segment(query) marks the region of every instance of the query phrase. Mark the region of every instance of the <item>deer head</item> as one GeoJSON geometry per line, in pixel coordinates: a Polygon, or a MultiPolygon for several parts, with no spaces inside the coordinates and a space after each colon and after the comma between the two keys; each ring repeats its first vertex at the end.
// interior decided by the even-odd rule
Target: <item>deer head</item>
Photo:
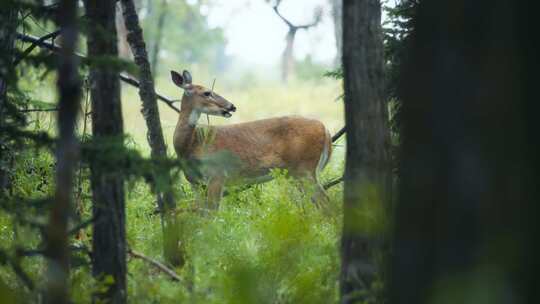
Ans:
{"type": "Polygon", "coordinates": [[[172,81],[180,88],[184,89],[184,97],[182,100],[182,108],[189,108],[193,111],[198,114],[202,113],[210,115],[220,116],[228,118],[232,116],[231,112],[235,112],[236,108],[233,104],[213,91],[203,86],[192,84],[192,79],[191,75],[188,71],[184,70],[182,74],[171,70],[172,81]]]}

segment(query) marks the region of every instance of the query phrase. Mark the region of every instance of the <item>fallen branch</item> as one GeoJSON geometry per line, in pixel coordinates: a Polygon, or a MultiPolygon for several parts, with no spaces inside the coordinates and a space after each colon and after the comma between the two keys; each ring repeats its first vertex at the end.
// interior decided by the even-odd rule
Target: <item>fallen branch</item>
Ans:
{"type": "MultiPolygon", "coordinates": [[[[28,35],[17,33],[17,39],[26,42],[32,43],[39,47],[44,48],[56,53],[60,51],[59,47],[53,44],[44,41],[40,41],[41,38],[39,38],[28,35]]],[[[156,94],[156,98],[166,103],[170,108],[178,113],[181,111],[177,107],[173,105],[173,100],[165,97],[157,93],[156,94]]],[[[119,77],[122,81],[139,89],[139,81],[130,77],[126,75],[120,74],[119,77]]],[[[77,54],[75,55],[81,59],[86,59],[85,55],[77,54]]]]}
{"type": "Polygon", "coordinates": [[[131,249],[130,250],[129,248],[128,253],[132,257],[141,259],[149,263],[158,269],[171,277],[174,281],[181,282],[181,278],[172,270],[166,266],[159,262],[138,252],[131,249]]]}

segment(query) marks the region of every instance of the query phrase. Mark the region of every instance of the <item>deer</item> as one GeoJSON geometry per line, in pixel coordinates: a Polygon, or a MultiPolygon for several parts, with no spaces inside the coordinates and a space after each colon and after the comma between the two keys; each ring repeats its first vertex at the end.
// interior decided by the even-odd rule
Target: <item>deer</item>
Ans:
{"type": "Polygon", "coordinates": [[[178,159],[211,163],[196,173],[190,170],[184,170],[184,175],[194,189],[200,189],[201,185],[206,187],[206,206],[209,211],[217,209],[222,198],[225,185],[263,181],[269,180],[269,174],[272,169],[284,169],[294,178],[307,180],[313,187],[312,201],[319,206],[324,206],[329,201],[328,197],[319,180],[319,174],[329,162],[332,151],[331,134],[321,121],[297,116],[285,116],[220,126],[198,126],[199,117],[203,114],[230,118],[237,109],[234,104],[210,89],[192,83],[192,77],[189,71],[185,70],[181,73],[171,70],[172,83],[183,90],[178,121],[174,130],[173,143],[178,159]]]}

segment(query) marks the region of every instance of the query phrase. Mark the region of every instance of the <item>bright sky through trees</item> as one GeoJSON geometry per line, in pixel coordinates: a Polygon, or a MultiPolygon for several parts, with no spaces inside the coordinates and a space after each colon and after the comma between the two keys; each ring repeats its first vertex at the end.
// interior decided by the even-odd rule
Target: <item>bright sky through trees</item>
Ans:
{"type": "MultiPolygon", "coordinates": [[[[286,26],[273,11],[270,5],[263,0],[215,0],[208,10],[210,26],[221,26],[225,28],[226,37],[228,41],[227,53],[247,63],[261,65],[273,65],[277,63],[284,49],[287,30],[286,26]]],[[[322,6],[324,10],[324,16],[322,21],[317,27],[298,34],[295,47],[295,57],[301,59],[310,54],[314,60],[322,62],[331,62],[336,54],[333,23],[331,16],[331,8],[326,0],[284,0],[282,4],[282,13],[293,22],[299,24],[309,23],[313,20],[314,10],[317,6],[322,6]]]]}

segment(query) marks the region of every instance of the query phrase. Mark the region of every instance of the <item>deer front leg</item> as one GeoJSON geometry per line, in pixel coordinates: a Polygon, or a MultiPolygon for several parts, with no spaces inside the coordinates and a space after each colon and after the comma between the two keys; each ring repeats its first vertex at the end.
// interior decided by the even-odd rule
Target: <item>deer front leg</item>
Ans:
{"type": "Polygon", "coordinates": [[[207,208],[215,210],[218,209],[220,200],[221,200],[223,194],[224,178],[221,176],[217,176],[210,178],[208,185],[207,194],[207,208]]]}

